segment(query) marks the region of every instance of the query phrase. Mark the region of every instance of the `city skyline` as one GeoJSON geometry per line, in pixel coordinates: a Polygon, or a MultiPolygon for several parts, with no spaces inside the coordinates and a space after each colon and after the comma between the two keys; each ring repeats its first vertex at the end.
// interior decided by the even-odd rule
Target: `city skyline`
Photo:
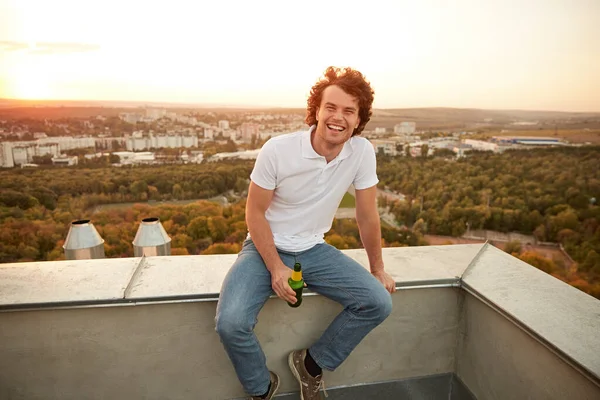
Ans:
{"type": "Polygon", "coordinates": [[[135,1],[78,2],[71,0],[48,2],[32,0],[0,0],[0,98],[29,99],[198,103],[283,107],[303,107],[311,87],[328,65],[350,66],[364,73],[376,92],[374,108],[444,107],[599,112],[600,108],[600,75],[596,70],[600,62],[600,25],[595,23],[600,14],[600,2],[592,0],[502,1],[481,4],[474,0],[459,1],[451,6],[440,0],[430,0],[417,3],[401,1],[391,4],[373,0],[366,7],[359,2],[290,2],[258,1],[253,3],[232,1],[215,4],[191,4],[177,0],[157,6],[135,1]]]}

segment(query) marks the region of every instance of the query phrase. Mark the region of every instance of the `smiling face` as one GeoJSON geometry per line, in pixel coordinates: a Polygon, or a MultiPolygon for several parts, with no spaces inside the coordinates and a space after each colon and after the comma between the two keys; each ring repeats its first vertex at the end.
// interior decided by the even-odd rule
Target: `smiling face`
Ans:
{"type": "Polygon", "coordinates": [[[341,148],[346,141],[351,137],[355,129],[360,124],[358,99],[347,93],[339,87],[335,85],[331,85],[324,90],[319,108],[318,107],[316,118],[318,122],[314,138],[315,146],[324,146],[329,148],[336,147],[341,148]]]}

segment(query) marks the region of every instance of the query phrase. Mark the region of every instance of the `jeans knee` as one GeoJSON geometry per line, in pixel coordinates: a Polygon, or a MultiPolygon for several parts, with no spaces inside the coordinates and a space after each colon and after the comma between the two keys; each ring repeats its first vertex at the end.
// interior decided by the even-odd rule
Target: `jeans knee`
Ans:
{"type": "Polygon", "coordinates": [[[253,326],[245,321],[233,315],[224,314],[222,313],[216,317],[215,322],[215,329],[221,339],[225,341],[239,338],[243,336],[252,332],[253,326]]]}
{"type": "Polygon", "coordinates": [[[372,310],[372,314],[377,323],[381,323],[391,314],[392,310],[392,299],[390,293],[384,290],[375,294],[371,297],[367,307],[372,310]]]}

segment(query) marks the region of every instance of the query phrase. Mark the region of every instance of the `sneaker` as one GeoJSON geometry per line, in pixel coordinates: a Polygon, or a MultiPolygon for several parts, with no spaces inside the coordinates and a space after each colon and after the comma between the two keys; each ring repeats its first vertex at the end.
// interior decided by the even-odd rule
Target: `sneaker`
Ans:
{"type": "MultiPolygon", "coordinates": [[[[265,399],[269,400],[273,399],[279,387],[280,380],[278,375],[271,371],[269,371],[270,373],[270,380],[271,384],[270,389],[265,399]]],[[[253,396],[248,400],[262,400],[262,397],[258,396],[253,396]]]]}
{"type": "Polygon", "coordinates": [[[318,377],[312,377],[308,372],[305,367],[304,361],[306,356],[306,349],[302,350],[297,350],[290,353],[288,357],[288,363],[291,370],[300,385],[300,400],[317,400],[321,398],[319,391],[322,387],[327,398],[327,395],[321,373],[318,377]]]}

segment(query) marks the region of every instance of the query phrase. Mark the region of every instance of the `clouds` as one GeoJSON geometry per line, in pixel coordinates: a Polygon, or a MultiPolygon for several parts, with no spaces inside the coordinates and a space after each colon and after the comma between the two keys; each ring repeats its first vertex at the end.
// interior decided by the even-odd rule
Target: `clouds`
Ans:
{"type": "Polygon", "coordinates": [[[33,55],[44,55],[67,54],[87,52],[97,51],[100,50],[100,46],[96,44],[67,42],[38,42],[30,43],[14,41],[0,41],[0,53],[5,52],[24,52],[33,55]]]}

